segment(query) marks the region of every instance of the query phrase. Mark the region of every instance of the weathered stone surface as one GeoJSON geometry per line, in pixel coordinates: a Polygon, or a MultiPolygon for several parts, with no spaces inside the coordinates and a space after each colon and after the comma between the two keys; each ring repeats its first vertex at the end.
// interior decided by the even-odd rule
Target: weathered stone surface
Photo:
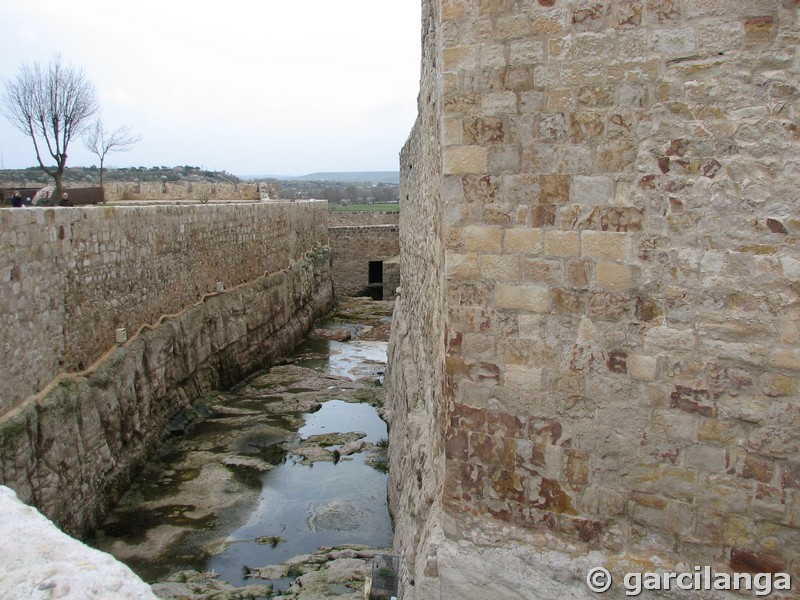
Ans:
{"type": "Polygon", "coordinates": [[[401,162],[405,227],[401,227],[402,297],[395,314],[404,327],[393,333],[388,399],[395,457],[390,472],[403,598],[582,597],[587,588],[561,574],[540,571],[516,578],[514,542],[530,555],[562,548],[565,571],[594,549],[611,562],[621,553],[643,565],[714,564],[720,569],[759,564],[796,571],[798,423],[798,300],[800,273],[796,211],[800,141],[795,125],[798,97],[796,53],[800,24],[796,2],[699,0],[496,2],[424,3],[423,69],[419,116],[401,162]],[[441,61],[451,51],[462,58],[443,79],[441,61]],[[473,171],[442,178],[441,166],[473,171]]]}
{"type": "Polygon", "coordinates": [[[30,401],[5,417],[0,425],[0,481],[16,490],[23,501],[33,504],[66,531],[80,536],[96,525],[107,507],[117,499],[137,470],[160,443],[171,418],[203,394],[216,389],[224,389],[242,380],[246,375],[266,366],[292,348],[311,327],[315,318],[333,306],[329,248],[318,248],[285,270],[206,298],[203,302],[133,337],[79,376],[64,376],[34,401],[30,401]]]}
{"type": "Polygon", "coordinates": [[[3,596],[9,598],[45,598],[69,600],[89,600],[111,598],[123,600],[158,600],[150,586],[145,583],[126,566],[107,554],[89,547],[63,533],[35,509],[22,503],[11,488],[0,486],[0,529],[4,533],[0,538],[0,552],[4,557],[0,565],[0,578],[3,596]]]}
{"type": "MultiPolygon", "coordinates": [[[[130,338],[143,326],[156,324],[163,316],[177,313],[217,291],[220,282],[227,290],[288,267],[315,246],[328,245],[327,203],[318,201],[295,202],[130,206],[93,206],[70,208],[38,208],[0,213],[0,272],[10,275],[0,279],[0,367],[4,381],[0,396],[0,415],[44,389],[59,373],[84,371],[116,344],[116,328],[125,328],[130,338]]],[[[230,326],[242,328],[247,323],[230,318],[230,326]]]]}

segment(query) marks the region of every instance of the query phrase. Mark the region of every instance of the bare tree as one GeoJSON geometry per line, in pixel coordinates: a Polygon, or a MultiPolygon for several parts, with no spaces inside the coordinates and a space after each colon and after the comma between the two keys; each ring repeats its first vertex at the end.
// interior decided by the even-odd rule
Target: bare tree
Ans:
{"type": "Polygon", "coordinates": [[[61,196],[63,175],[66,164],[68,147],[72,139],[83,131],[87,120],[97,112],[98,106],[94,87],[83,71],[64,64],[60,55],[56,53],[46,67],[35,62],[32,66],[23,65],[15,80],[6,81],[5,91],[0,104],[3,113],[15,127],[32,139],[40,168],[55,180],[56,198],[61,196]],[[56,163],[55,167],[45,165],[41,157],[45,149],[56,163]]]}
{"type": "Polygon", "coordinates": [[[132,134],[127,126],[122,126],[109,133],[105,131],[105,128],[101,118],[98,117],[91,128],[87,132],[83,140],[86,149],[98,156],[100,163],[100,187],[103,188],[103,180],[104,162],[106,155],[110,152],[123,152],[129,150],[131,146],[141,140],[141,136],[132,134]]]}

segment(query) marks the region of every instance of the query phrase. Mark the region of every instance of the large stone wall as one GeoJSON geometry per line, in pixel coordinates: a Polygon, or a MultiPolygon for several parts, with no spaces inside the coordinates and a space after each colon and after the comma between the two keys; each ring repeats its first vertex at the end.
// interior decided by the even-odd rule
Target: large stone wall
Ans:
{"type": "Polygon", "coordinates": [[[0,482],[14,489],[22,501],[35,506],[69,534],[81,535],[94,528],[162,441],[168,424],[174,415],[211,390],[229,388],[256,370],[269,366],[299,343],[312,326],[315,318],[327,313],[333,306],[329,248],[320,246],[284,269],[218,294],[208,295],[203,301],[144,330],[125,345],[114,349],[81,375],[63,375],[37,398],[5,415],[0,425],[0,482]]]}
{"type": "MultiPolygon", "coordinates": [[[[329,227],[330,245],[333,251],[333,274],[336,294],[351,296],[360,295],[370,286],[369,275],[370,261],[383,262],[397,256],[400,252],[398,225],[376,225],[372,226],[351,226],[329,227]]],[[[386,290],[387,293],[395,290],[386,290]]]]}
{"type": "MultiPolygon", "coordinates": [[[[227,183],[204,183],[181,181],[177,182],[114,182],[105,184],[104,189],[106,202],[151,200],[212,202],[219,200],[243,200],[258,201],[261,197],[259,189],[259,183],[253,182],[227,183]]],[[[270,188],[276,198],[277,189],[270,183],[270,188]]]]}
{"type": "Polygon", "coordinates": [[[312,326],[314,319],[332,308],[331,250],[327,245],[326,202],[102,208],[3,210],[5,240],[10,241],[4,295],[12,310],[4,311],[4,408],[0,430],[0,482],[14,489],[23,501],[33,505],[69,533],[81,535],[92,529],[161,442],[170,418],[206,392],[231,386],[290,350],[312,326]],[[114,327],[127,327],[130,338],[124,345],[114,346],[114,327]],[[80,362],[75,370],[67,359],[80,362]]]}
{"type": "Polygon", "coordinates": [[[85,370],[115,343],[115,329],[125,327],[131,336],[143,325],[156,322],[162,315],[176,313],[201,299],[204,294],[216,291],[218,282],[229,288],[288,267],[313,247],[327,245],[327,203],[326,202],[252,203],[131,207],[36,208],[0,211],[0,275],[0,299],[3,309],[0,319],[0,366],[4,382],[0,395],[0,415],[40,391],[61,372],[85,370]]]}
{"type": "Polygon", "coordinates": [[[400,212],[380,211],[341,211],[331,210],[328,217],[329,227],[348,227],[365,226],[388,225],[398,225],[400,220],[400,212]]]}
{"type": "Polygon", "coordinates": [[[621,581],[623,573],[709,565],[720,571],[782,571],[800,574],[800,344],[800,249],[796,199],[800,189],[800,16],[796,1],[652,0],[594,1],[437,0],[423,3],[424,51],[420,117],[402,158],[401,288],[390,355],[391,489],[405,598],[522,598],[589,597],[583,580],[590,566],[606,566],[621,581]]]}

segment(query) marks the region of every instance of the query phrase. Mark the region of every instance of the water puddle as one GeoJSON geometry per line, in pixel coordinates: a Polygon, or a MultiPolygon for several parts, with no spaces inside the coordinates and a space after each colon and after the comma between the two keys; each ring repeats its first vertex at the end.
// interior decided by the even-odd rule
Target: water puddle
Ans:
{"type": "MultiPolygon", "coordinates": [[[[386,500],[386,426],[375,408],[382,403],[382,382],[387,342],[355,339],[343,342],[311,338],[300,345],[285,363],[248,379],[232,391],[211,394],[173,423],[173,434],[114,509],[91,543],[116,556],[149,582],[161,581],[171,574],[188,569],[217,572],[221,580],[238,587],[266,583],[259,568],[316,551],[319,547],[357,544],[379,548],[391,546],[392,528],[386,500]]],[[[270,580],[275,590],[285,590],[294,578],[291,573],[280,573],[270,580]]],[[[349,328],[358,335],[356,324],[349,328]]]]}

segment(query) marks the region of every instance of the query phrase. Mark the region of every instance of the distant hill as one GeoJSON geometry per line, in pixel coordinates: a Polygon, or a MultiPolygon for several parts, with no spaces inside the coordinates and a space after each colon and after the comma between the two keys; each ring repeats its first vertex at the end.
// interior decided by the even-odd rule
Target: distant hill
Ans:
{"type": "Polygon", "coordinates": [[[272,178],[282,180],[323,181],[330,181],[342,183],[386,183],[399,184],[399,171],[367,171],[365,172],[317,172],[301,176],[283,176],[279,175],[259,176],[244,176],[243,179],[257,179],[272,178]]]}

